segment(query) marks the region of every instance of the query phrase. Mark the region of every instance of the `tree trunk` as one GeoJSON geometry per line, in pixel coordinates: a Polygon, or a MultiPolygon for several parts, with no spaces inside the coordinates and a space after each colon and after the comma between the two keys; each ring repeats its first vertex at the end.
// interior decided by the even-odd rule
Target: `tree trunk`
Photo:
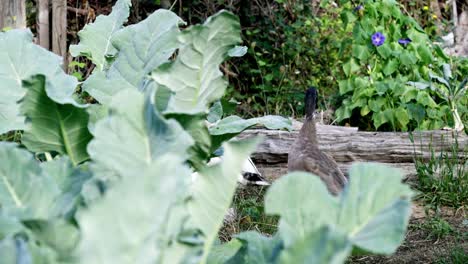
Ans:
{"type": "Polygon", "coordinates": [[[50,4],[49,0],[38,0],[37,7],[37,25],[38,29],[37,32],[37,43],[44,48],[48,50],[50,49],[50,34],[49,11],[49,4],[50,4]]]}
{"type": "Polygon", "coordinates": [[[52,51],[64,59],[63,67],[66,71],[67,65],[66,59],[67,57],[67,0],[52,0],[52,51]]]}
{"type": "Polygon", "coordinates": [[[0,30],[7,28],[26,28],[26,15],[25,0],[0,0],[0,30]]]}

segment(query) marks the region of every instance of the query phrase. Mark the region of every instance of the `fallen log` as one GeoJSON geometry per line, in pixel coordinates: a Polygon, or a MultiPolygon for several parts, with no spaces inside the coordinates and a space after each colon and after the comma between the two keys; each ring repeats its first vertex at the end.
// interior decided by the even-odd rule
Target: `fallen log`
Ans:
{"type": "MultiPolygon", "coordinates": [[[[345,173],[353,162],[379,162],[403,169],[407,178],[413,178],[416,174],[414,163],[415,157],[426,162],[434,155],[451,152],[454,144],[458,144],[458,158],[462,161],[468,157],[468,137],[462,132],[458,133],[454,131],[441,130],[427,131],[416,131],[412,133],[413,143],[410,139],[410,133],[404,132],[365,132],[359,131],[355,128],[324,125],[317,124],[317,135],[320,149],[329,154],[335,159],[345,173]]],[[[261,136],[265,139],[257,148],[252,158],[264,172],[265,176],[272,180],[287,172],[287,159],[289,150],[298,134],[297,130],[291,132],[260,129],[251,129],[243,132],[238,138],[247,138],[261,136]]],[[[296,123],[295,128],[300,127],[296,123]]]]}
{"type": "MultiPolygon", "coordinates": [[[[420,158],[426,161],[430,159],[433,150],[436,154],[443,152],[450,152],[453,145],[458,142],[459,158],[466,159],[468,155],[467,151],[468,147],[468,138],[465,134],[459,133],[457,137],[455,132],[442,130],[413,132],[414,144],[410,141],[409,133],[403,132],[364,132],[353,130],[348,128],[340,129],[337,126],[317,125],[317,135],[319,143],[319,148],[333,156],[337,162],[372,161],[386,163],[402,163],[413,162],[415,155],[420,158]]],[[[261,129],[245,130],[238,138],[248,138],[256,136],[261,136],[265,139],[257,148],[252,157],[258,162],[267,164],[282,163],[287,162],[287,156],[290,148],[298,134],[297,130],[292,132],[261,129]]]]}

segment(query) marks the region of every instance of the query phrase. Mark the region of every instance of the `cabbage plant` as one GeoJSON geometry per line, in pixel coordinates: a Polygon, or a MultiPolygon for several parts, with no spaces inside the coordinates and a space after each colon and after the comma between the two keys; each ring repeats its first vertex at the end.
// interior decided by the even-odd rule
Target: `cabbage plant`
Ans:
{"type": "Polygon", "coordinates": [[[409,215],[410,189],[401,183],[401,172],[375,164],[361,164],[353,167],[350,184],[339,197],[332,197],[318,178],[301,172],[287,175],[272,185],[265,200],[267,213],[280,216],[279,232],[272,238],[253,232],[239,233],[231,242],[220,244],[217,238],[226,212],[231,204],[243,162],[254,150],[260,139],[236,141],[231,139],[249,127],[260,123],[270,129],[291,129],[290,121],[277,115],[245,120],[236,116],[223,117],[219,102],[228,84],[218,66],[229,57],[242,54],[239,19],[231,13],[222,11],[209,18],[204,24],[191,26],[181,30],[179,26],[185,22],[168,10],[158,10],[136,25],[124,26],[132,1],[118,0],[110,15],[99,17],[79,33],[80,43],[70,48],[72,55],[88,57],[96,66],[91,76],[80,85],[74,77],[62,72],[60,58],[32,43],[32,33],[28,30],[11,30],[0,35],[0,132],[23,131],[20,143],[0,142],[0,259],[5,263],[292,263],[300,262],[343,263],[353,249],[375,253],[389,254],[395,251],[403,237],[409,215]],[[224,149],[223,162],[213,166],[207,166],[208,159],[221,145],[224,149]],[[92,105],[82,103],[77,85],[100,103],[92,105]],[[191,173],[198,171],[199,177],[192,182],[191,173]]]}

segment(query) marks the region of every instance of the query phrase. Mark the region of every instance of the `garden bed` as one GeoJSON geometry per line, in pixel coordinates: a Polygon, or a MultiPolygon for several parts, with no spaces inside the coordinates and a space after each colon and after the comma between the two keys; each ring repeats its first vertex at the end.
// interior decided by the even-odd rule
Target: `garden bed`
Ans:
{"type": "MultiPolygon", "coordinates": [[[[434,157],[440,157],[445,153],[450,153],[445,158],[457,157],[459,163],[466,164],[468,145],[468,138],[465,133],[459,133],[443,130],[414,132],[411,141],[409,133],[399,132],[362,132],[354,128],[323,125],[317,125],[319,145],[322,150],[333,156],[345,173],[353,162],[380,162],[395,167],[401,168],[405,174],[405,179],[416,189],[421,189],[416,170],[415,158],[422,164],[433,162],[434,157]]],[[[440,201],[429,201],[417,195],[412,207],[412,213],[405,239],[395,254],[390,256],[370,255],[353,256],[348,259],[346,263],[468,263],[468,223],[466,211],[466,202],[462,202],[463,206],[440,206],[440,201]]],[[[221,240],[229,240],[237,233],[247,230],[254,230],[269,235],[276,232],[278,218],[264,214],[263,199],[267,187],[261,186],[244,186],[237,189],[234,201],[235,216],[230,222],[225,224],[220,234],[221,240]]],[[[287,158],[289,149],[298,134],[301,124],[295,121],[293,132],[258,129],[253,129],[243,132],[238,138],[247,138],[257,136],[264,136],[264,141],[257,148],[252,157],[259,169],[268,180],[273,181],[287,173],[287,158]]],[[[437,192],[442,190],[435,190],[432,197],[438,196],[437,192]]],[[[466,187],[461,186],[461,192],[466,192],[466,187]]],[[[462,165],[463,170],[466,176],[466,165],[462,165]]],[[[453,195],[465,195],[461,193],[453,195]]]]}
{"type": "MultiPolygon", "coordinates": [[[[394,264],[399,263],[416,263],[420,264],[431,263],[463,264],[468,262],[468,227],[466,211],[462,210],[457,210],[450,207],[442,207],[435,211],[430,209],[420,201],[414,201],[412,208],[412,214],[404,242],[392,256],[371,255],[352,256],[348,259],[347,263],[390,263],[394,264]]],[[[231,221],[226,222],[219,235],[222,241],[229,241],[234,235],[247,230],[253,230],[268,235],[275,233],[277,229],[277,224],[278,218],[264,214],[263,201],[265,192],[267,188],[263,186],[248,186],[237,189],[234,201],[234,207],[236,213],[231,221]]]]}

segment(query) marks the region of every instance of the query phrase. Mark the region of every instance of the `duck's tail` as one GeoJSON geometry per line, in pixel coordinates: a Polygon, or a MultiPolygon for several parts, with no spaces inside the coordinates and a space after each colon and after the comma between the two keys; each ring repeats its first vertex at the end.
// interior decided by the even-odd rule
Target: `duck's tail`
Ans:
{"type": "MultiPolygon", "coordinates": [[[[255,185],[266,186],[270,185],[270,183],[266,181],[258,170],[253,162],[250,157],[244,162],[244,164],[242,170],[238,177],[238,181],[240,184],[247,185],[255,185]]],[[[207,164],[208,166],[212,166],[221,162],[223,160],[219,157],[214,157],[210,159],[210,160],[207,164]]],[[[198,172],[194,172],[193,174],[192,172],[192,182],[197,181],[195,180],[199,177],[198,172]]]]}
{"type": "Polygon", "coordinates": [[[254,185],[267,186],[271,184],[265,180],[262,176],[253,162],[250,157],[244,162],[244,163],[242,171],[242,175],[240,175],[239,180],[240,183],[246,185],[254,185]]]}

